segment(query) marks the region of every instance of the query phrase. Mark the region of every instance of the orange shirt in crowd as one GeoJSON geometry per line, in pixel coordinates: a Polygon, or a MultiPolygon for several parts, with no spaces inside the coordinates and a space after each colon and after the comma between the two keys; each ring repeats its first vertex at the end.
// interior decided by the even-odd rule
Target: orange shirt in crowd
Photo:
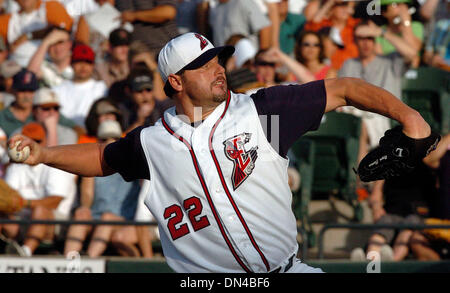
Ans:
{"type": "MultiPolygon", "coordinates": [[[[38,28],[44,28],[50,26],[62,28],[69,31],[72,29],[73,21],[62,4],[56,1],[43,2],[38,0],[37,13],[35,14],[31,27],[28,27],[27,30],[31,29],[31,31],[38,30],[38,28]]],[[[13,42],[24,33],[21,29],[17,29],[20,27],[21,23],[20,17],[17,16],[21,13],[8,14],[0,15],[0,36],[2,36],[6,43],[11,43],[13,42]]]]}
{"type": "MultiPolygon", "coordinates": [[[[98,138],[96,136],[92,136],[85,134],[81,134],[79,138],[77,143],[79,144],[90,143],[96,143],[98,142],[98,138]]],[[[122,138],[126,136],[126,133],[123,133],[122,136],[122,138]]]]}
{"type": "MultiPolygon", "coordinates": [[[[360,20],[355,18],[350,17],[347,21],[346,26],[342,29],[340,33],[342,41],[344,42],[345,48],[339,49],[335,52],[331,58],[331,64],[333,69],[339,70],[342,65],[347,59],[352,58],[356,58],[358,55],[358,50],[354,42],[353,33],[354,28],[360,20]]],[[[307,22],[305,26],[305,30],[315,31],[316,32],[322,28],[327,27],[331,27],[332,23],[329,19],[325,19],[320,22],[315,22],[311,21],[307,22]]]]}
{"type": "Polygon", "coordinates": [[[90,143],[97,143],[98,141],[97,137],[95,136],[90,136],[86,134],[81,134],[79,138],[77,143],[79,144],[90,143]]]}

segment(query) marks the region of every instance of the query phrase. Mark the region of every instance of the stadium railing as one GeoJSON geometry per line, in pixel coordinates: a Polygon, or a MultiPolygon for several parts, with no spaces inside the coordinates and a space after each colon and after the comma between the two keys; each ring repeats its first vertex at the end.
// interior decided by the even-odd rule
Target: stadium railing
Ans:
{"type": "Polygon", "coordinates": [[[450,229],[450,225],[436,225],[414,224],[369,224],[347,223],[338,223],[334,224],[327,224],[322,227],[319,233],[318,238],[318,259],[320,260],[324,259],[324,236],[325,232],[331,229],[344,229],[342,228],[365,230],[388,229],[405,229],[414,230],[439,229],[450,229]]]}
{"type": "MultiPolygon", "coordinates": [[[[154,221],[113,221],[91,220],[87,221],[73,220],[35,220],[13,219],[0,219],[0,224],[7,224],[30,225],[62,225],[66,226],[71,225],[112,225],[135,226],[156,226],[159,224],[154,221]]],[[[299,226],[297,230],[300,235],[302,240],[299,244],[301,248],[302,257],[305,258],[307,257],[308,246],[302,244],[307,243],[307,233],[303,228],[299,226]]]]}

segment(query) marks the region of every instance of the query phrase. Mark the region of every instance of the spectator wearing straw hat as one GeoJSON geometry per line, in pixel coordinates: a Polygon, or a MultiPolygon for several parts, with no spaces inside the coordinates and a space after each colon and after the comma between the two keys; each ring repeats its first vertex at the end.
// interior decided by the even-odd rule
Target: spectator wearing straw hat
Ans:
{"type": "MultiPolygon", "coordinates": [[[[59,110],[61,106],[59,99],[55,92],[48,88],[39,88],[34,94],[32,116],[33,120],[41,124],[45,128],[46,132],[47,146],[52,146],[70,144],[76,143],[78,138],[77,133],[72,127],[74,123],[61,115],[59,110]]],[[[12,133],[21,133],[22,129],[21,127],[12,133]]]]}
{"type": "Polygon", "coordinates": [[[42,88],[35,92],[33,103],[33,116],[34,120],[44,125],[47,135],[47,145],[50,146],[70,144],[75,144],[78,138],[77,133],[71,128],[60,124],[60,118],[61,116],[60,111],[61,105],[58,97],[54,91],[48,88],[42,88]]]}

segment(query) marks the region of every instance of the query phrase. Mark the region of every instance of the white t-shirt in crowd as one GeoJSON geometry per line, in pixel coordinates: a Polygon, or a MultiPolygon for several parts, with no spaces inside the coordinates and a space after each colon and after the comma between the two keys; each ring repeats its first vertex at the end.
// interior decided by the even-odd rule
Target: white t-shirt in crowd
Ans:
{"type": "Polygon", "coordinates": [[[70,16],[74,18],[90,13],[95,12],[99,7],[98,3],[94,0],[56,0],[59,2],[64,5],[65,8],[70,16]]]}
{"type": "Polygon", "coordinates": [[[61,196],[63,199],[58,206],[56,210],[61,214],[69,216],[72,205],[75,198],[76,190],[75,175],[41,164],[35,166],[31,166],[24,164],[20,164],[12,163],[8,168],[5,175],[5,180],[11,187],[19,192],[24,199],[37,200],[50,196],[61,196]]]}
{"type": "Polygon", "coordinates": [[[266,3],[278,3],[282,1],[280,0],[253,0],[258,6],[261,10],[262,13],[267,14],[268,10],[266,3]]]}
{"type": "Polygon", "coordinates": [[[77,124],[83,127],[85,127],[84,121],[93,103],[98,99],[105,96],[107,93],[108,88],[104,82],[91,79],[82,83],[76,83],[72,81],[65,81],[58,86],[54,87],[53,89],[59,98],[61,106],[60,112],[66,117],[73,120],[77,124]]]}
{"type": "Polygon", "coordinates": [[[308,1],[306,0],[289,0],[288,5],[288,9],[289,13],[297,14],[301,14],[308,3],[308,1]]]}
{"type": "Polygon", "coordinates": [[[68,80],[72,80],[74,75],[74,73],[73,69],[70,65],[65,68],[62,72],[59,72],[59,71],[55,64],[49,61],[45,60],[41,65],[41,69],[42,75],[41,79],[47,87],[54,87],[60,85],[63,81],[68,80]]]}

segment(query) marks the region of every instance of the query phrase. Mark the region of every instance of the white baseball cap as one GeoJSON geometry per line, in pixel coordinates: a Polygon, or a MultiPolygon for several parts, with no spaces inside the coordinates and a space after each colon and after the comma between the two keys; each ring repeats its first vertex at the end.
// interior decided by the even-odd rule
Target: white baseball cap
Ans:
{"type": "Polygon", "coordinates": [[[58,97],[56,93],[52,90],[48,88],[40,88],[34,93],[33,100],[33,105],[36,106],[49,106],[53,105],[60,106],[59,98],[58,97]]]}
{"type": "Polygon", "coordinates": [[[100,123],[99,128],[98,126],[97,136],[99,139],[118,138],[122,137],[122,132],[121,127],[118,121],[112,120],[104,120],[104,121],[100,123]]]}
{"type": "Polygon", "coordinates": [[[168,42],[161,50],[158,57],[158,68],[164,83],[166,83],[169,75],[174,74],[182,70],[186,70],[195,69],[200,67],[219,54],[219,58],[224,58],[230,56],[234,53],[234,46],[228,46],[214,47],[210,41],[200,34],[191,32],[180,35],[168,42]]]}
{"type": "Polygon", "coordinates": [[[244,63],[253,58],[254,58],[257,52],[256,48],[254,46],[249,39],[243,38],[236,43],[235,47],[235,51],[234,55],[236,59],[236,65],[237,67],[241,67],[244,63]]]}

